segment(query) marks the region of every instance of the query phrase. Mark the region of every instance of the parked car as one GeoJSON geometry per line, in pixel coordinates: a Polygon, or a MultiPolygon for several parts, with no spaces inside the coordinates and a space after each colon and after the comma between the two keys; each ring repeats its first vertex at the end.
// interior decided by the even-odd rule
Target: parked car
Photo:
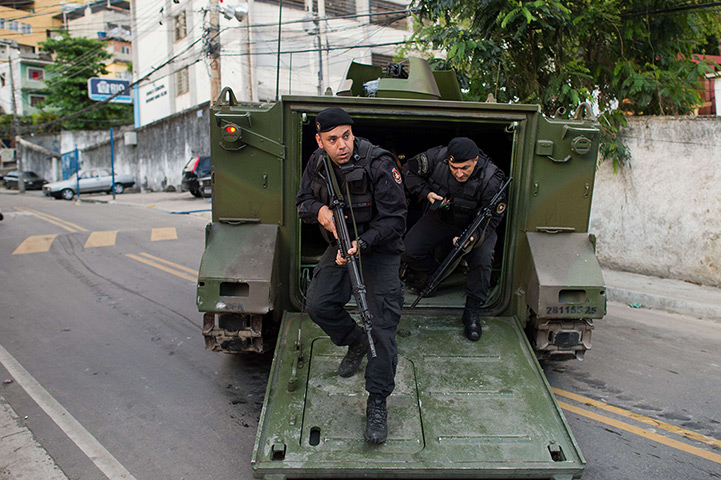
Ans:
{"type": "Polygon", "coordinates": [[[197,197],[203,197],[204,195],[199,179],[210,176],[211,169],[210,162],[210,156],[197,156],[191,158],[184,167],[181,187],[183,191],[188,191],[193,195],[197,197]]]}
{"type": "MultiPolygon", "coordinates": [[[[62,198],[70,201],[75,196],[79,183],[79,194],[101,192],[112,193],[113,177],[109,171],[104,169],[90,169],[79,173],[79,181],[75,174],[66,180],[50,183],[43,186],[43,194],[59,199],[62,198]]],[[[133,186],[135,182],[134,177],[129,174],[115,174],[115,194],[121,194],[127,188],[133,186]]]]}
{"type": "MultiPolygon", "coordinates": [[[[39,190],[43,188],[43,185],[49,183],[32,171],[24,171],[22,175],[25,190],[39,190]]],[[[18,181],[19,171],[11,171],[6,174],[3,179],[4,186],[9,189],[18,188],[18,181]]]]}
{"type": "Polygon", "coordinates": [[[199,189],[203,197],[208,198],[212,197],[212,179],[210,175],[203,177],[198,180],[199,184],[199,189]]]}

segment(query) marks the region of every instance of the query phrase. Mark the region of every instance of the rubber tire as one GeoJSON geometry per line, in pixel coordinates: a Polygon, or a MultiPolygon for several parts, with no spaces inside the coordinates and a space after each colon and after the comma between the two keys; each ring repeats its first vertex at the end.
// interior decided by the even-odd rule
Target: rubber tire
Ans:
{"type": "Polygon", "coordinates": [[[75,195],[74,193],[71,189],[68,188],[64,189],[60,192],[60,196],[65,200],[73,200],[73,199],[75,195]]]}
{"type": "Polygon", "coordinates": [[[115,186],[115,193],[117,194],[121,194],[123,193],[125,188],[122,184],[118,183],[116,183],[115,186]]]}

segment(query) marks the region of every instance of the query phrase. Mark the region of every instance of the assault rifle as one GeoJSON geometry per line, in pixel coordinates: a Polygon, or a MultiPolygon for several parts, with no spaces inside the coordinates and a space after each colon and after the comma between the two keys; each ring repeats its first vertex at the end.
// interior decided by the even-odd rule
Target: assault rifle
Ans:
{"type": "Polygon", "coordinates": [[[348,251],[352,246],[343,211],[344,204],[342,194],[340,193],[335,173],[329,165],[330,160],[326,154],[323,161],[330,205],[329,206],[332,212],[341,256],[347,260],[346,264],[349,274],[353,293],[368,340],[371,355],[374,359],[377,355],[371,332],[372,328],[372,315],[369,309],[366,297],[366,288],[361,278],[358,259],[357,255],[349,255],[348,251]]]}
{"type": "Polygon", "coordinates": [[[439,266],[430,278],[429,282],[412,304],[410,308],[415,308],[422,298],[431,293],[440,283],[445,277],[446,273],[450,268],[459,259],[471,249],[471,239],[474,233],[483,223],[484,221],[489,220],[494,211],[500,207],[499,203],[503,193],[507,188],[512,180],[510,176],[500,188],[488,204],[479,210],[474,220],[461,234],[458,238],[454,247],[439,266]]]}

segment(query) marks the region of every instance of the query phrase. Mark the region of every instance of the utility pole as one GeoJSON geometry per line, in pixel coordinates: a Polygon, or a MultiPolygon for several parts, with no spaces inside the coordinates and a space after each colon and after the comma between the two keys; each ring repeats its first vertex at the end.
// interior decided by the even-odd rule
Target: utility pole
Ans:
{"type": "Polygon", "coordinates": [[[11,134],[14,150],[14,155],[16,162],[18,173],[18,193],[25,193],[24,177],[23,172],[22,157],[17,155],[17,137],[19,133],[18,123],[17,108],[15,94],[15,87],[13,67],[13,52],[16,52],[17,43],[14,41],[3,40],[1,41],[8,46],[8,60],[10,81],[11,93],[11,101],[12,115],[11,134]]]}
{"type": "Polygon", "coordinates": [[[221,48],[219,34],[219,19],[220,9],[218,0],[209,0],[209,27],[207,32],[208,38],[208,46],[210,58],[210,98],[211,104],[216,102],[221,90],[221,79],[220,52],[221,48]]]}

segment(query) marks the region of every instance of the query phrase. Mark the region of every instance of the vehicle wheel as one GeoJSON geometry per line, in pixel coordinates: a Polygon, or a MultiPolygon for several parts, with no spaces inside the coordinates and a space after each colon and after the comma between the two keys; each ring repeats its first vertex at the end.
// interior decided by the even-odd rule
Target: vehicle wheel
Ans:
{"type": "Polygon", "coordinates": [[[123,184],[117,183],[115,185],[115,193],[118,194],[122,194],[124,191],[124,186],[122,185],[123,184]]]}
{"type": "Polygon", "coordinates": [[[61,197],[66,200],[72,200],[74,197],[74,192],[70,189],[65,189],[61,191],[61,197]]]}
{"type": "Polygon", "coordinates": [[[199,190],[191,190],[191,194],[195,197],[200,198],[204,197],[203,196],[202,192],[198,189],[199,190]]]}

